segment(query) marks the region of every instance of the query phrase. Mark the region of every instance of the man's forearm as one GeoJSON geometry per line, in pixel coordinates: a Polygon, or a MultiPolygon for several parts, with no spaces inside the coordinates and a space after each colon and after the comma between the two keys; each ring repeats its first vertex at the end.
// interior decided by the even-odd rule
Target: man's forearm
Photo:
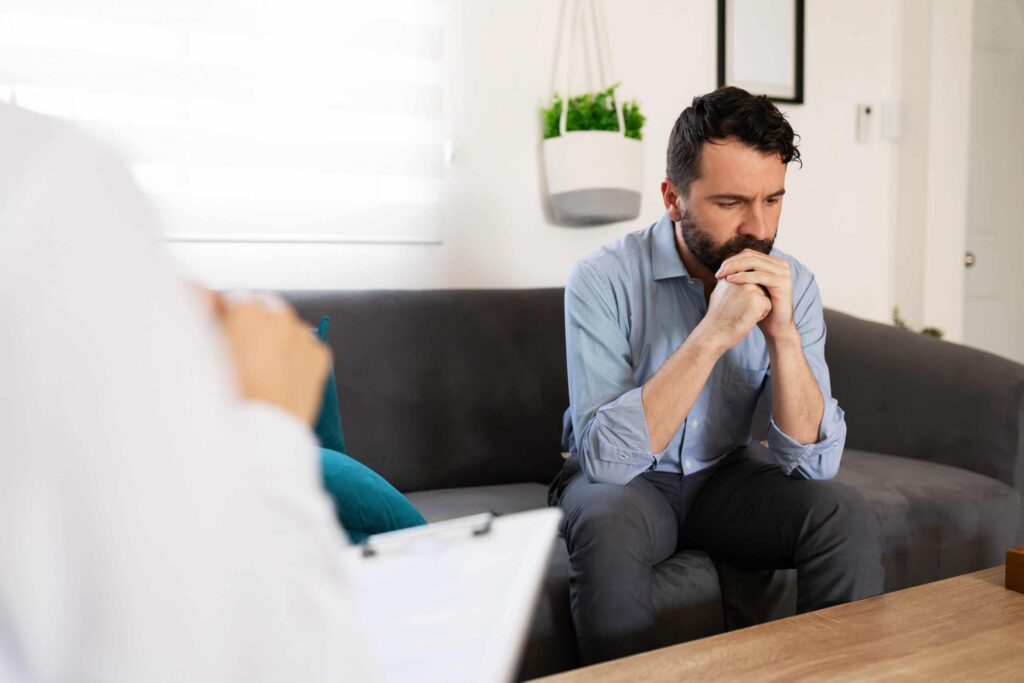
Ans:
{"type": "Polygon", "coordinates": [[[767,338],[772,374],[772,412],[775,423],[782,431],[804,445],[817,443],[824,409],[824,399],[819,386],[804,356],[801,337],[794,325],[790,333],[774,338],[767,338]]]}
{"type": "Polygon", "coordinates": [[[642,393],[644,413],[650,439],[650,451],[657,454],[665,449],[684,421],[703,388],[715,364],[726,349],[699,325],[650,379],[643,386],[642,393]]]}

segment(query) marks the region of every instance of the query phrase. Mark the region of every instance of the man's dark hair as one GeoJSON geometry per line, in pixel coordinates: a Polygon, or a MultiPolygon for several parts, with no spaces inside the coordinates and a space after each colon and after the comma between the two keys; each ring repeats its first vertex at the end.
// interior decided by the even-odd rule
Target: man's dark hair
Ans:
{"type": "Polygon", "coordinates": [[[667,153],[667,176],[683,195],[687,195],[692,182],[699,177],[702,143],[720,141],[732,136],[745,144],[766,154],[775,153],[785,165],[794,160],[802,164],[795,140],[797,136],[783,114],[766,96],[755,96],[740,88],[727,86],[707,94],[695,97],[691,105],[680,114],[670,135],[667,153]]]}

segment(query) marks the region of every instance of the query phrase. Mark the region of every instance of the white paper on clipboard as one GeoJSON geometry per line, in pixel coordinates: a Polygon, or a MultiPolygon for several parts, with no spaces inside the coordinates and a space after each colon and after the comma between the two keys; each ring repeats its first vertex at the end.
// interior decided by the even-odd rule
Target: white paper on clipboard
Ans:
{"type": "Polygon", "coordinates": [[[430,681],[487,683],[512,680],[554,540],[562,511],[550,508],[497,517],[477,516],[371,537],[369,547],[376,549],[371,556],[363,557],[361,548],[351,549],[361,627],[384,681],[430,681]]]}

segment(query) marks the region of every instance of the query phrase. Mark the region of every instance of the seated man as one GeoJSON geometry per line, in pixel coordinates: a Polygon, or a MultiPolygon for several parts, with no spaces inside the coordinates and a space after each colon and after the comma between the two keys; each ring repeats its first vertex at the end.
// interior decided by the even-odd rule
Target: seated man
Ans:
{"type": "Polygon", "coordinates": [[[667,212],[652,226],[630,234],[580,260],[570,276],[565,295],[569,393],[565,450],[572,454],[552,488],[552,502],[565,510],[565,536],[571,560],[571,605],[583,661],[590,663],[643,651],[653,646],[652,567],[684,547],[704,550],[715,560],[748,570],[798,569],[798,610],[802,612],[878,594],[884,587],[878,519],[855,489],[830,481],[839,468],[846,430],[843,412],[830,394],[821,298],[812,273],[794,258],[773,248],[781,213],[787,164],[800,158],[792,128],[772,102],[730,86],[697,98],[679,117],[668,140],[667,176],[660,186],[667,212]],[[750,441],[753,411],[763,390],[772,399],[767,451],[750,441]]]}

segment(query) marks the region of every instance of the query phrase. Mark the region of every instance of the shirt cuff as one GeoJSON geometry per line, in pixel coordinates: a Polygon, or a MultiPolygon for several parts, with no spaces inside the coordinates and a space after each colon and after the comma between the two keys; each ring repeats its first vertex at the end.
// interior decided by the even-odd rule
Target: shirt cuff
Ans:
{"type": "Polygon", "coordinates": [[[595,418],[595,427],[602,450],[609,450],[616,460],[639,464],[648,465],[661,454],[650,452],[650,438],[642,398],[642,387],[638,387],[627,392],[614,401],[599,409],[595,418]]]}
{"type": "Polygon", "coordinates": [[[843,444],[845,440],[845,415],[835,398],[826,398],[817,443],[801,444],[782,430],[772,418],[769,422],[767,440],[769,449],[786,475],[797,475],[813,479],[831,479],[838,469],[843,444]]]}
{"type": "Polygon", "coordinates": [[[625,484],[638,474],[655,468],[661,453],[654,453],[649,450],[650,441],[642,399],[642,386],[628,391],[614,401],[598,409],[585,434],[579,441],[581,465],[590,480],[608,483],[625,484]]]}

